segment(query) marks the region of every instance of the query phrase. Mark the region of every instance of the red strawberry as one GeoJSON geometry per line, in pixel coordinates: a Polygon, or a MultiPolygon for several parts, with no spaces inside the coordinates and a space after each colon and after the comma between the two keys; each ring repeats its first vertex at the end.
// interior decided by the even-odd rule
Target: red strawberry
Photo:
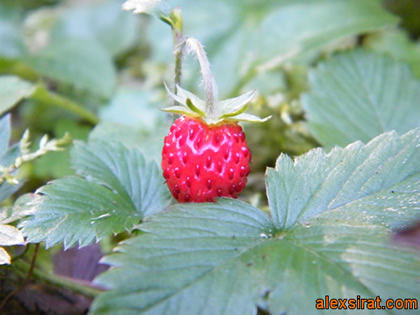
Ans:
{"type": "Polygon", "coordinates": [[[162,164],[163,175],[172,194],[179,202],[201,202],[212,201],[217,197],[229,197],[236,198],[245,186],[249,172],[249,163],[252,158],[245,139],[245,135],[237,121],[252,121],[257,122],[266,120],[255,116],[243,113],[246,105],[254,95],[254,91],[245,94],[236,98],[230,99],[213,104],[210,114],[208,104],[191,93],[177,86],[177,95],[167,91],[180,105],[173,106],[165,109],[166,111],[184,114],[181,118],[176,120],[165,139],[162,154],[162,164]]]}
{"type": "Polygon", "coordinates": [[[251,155],[246,143],[245,136],[240,126],[235,122],[224,122],[214,125],[208,125],[199,118],[194,118],[183,116],[172,125],[169,134],[165,137],[162,155],[162,163],[163,175],[174,198],[181,202],[195,202],[212,201],[217,197],[229,197],[236,198],[239,193],[245,186],[249,172],[249,163],[251,159],[251,155]]]}

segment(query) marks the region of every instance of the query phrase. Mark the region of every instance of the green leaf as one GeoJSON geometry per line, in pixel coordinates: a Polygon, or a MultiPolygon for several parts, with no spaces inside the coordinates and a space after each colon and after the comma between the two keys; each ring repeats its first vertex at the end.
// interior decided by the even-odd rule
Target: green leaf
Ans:
{"type": "Polygon", "coordinates": [[[23,80],[15,76],[5,75],[0,77],[0,115],[8,111],[14,107],[17,103],[23,99],[31,96],[35,89],[35,86],[31,83],[23,80]]]}
{"type": "Polygon", "coordinates": [[[134,147],[138,149],[151,160],[154,160],[160,163],[162,158],[163,139],[168,132],[170,125],[170,120],[167,114],[158,109],[163,105],[159,98],[155,93],[141,89],[129,88],[120,88],[106,107],[102,108],[99,114],[101,121],[90,134],[89,138],[93,140],[114,141],[123,144],[128,147],[134,147]]]}
{"type": "Polygon", "coordinates": [[[76,142],[71,153],[71,163],[77,174],[84,176],[101,184],[114,191],[125,198],[132,200],[134,206],[136,210],[145,216],[164,210],[168,204],[169,200],[169,192],[164,184],[164,180],[159,167],[155,162],[147,162],[139,150],[132,149],[130,150],[117,143],[109,143],[102,141],[95,141],[88,144],[81,142],[76,142]]]}
{"type": "Polygon", "coordinates": [[[367,145],[356,143],[345,149],[336,149],[327,155],[318,149],[298,159],[295,164],[281,156],[277,168],[268,175],[270,200],[274,222],[264,212],[238,200],[218,198],[217,203],[177,204],[168,211],[148,218],[140,227],[144,233],[121,244],[117,253],[106,257],[104,262],[115,267],[96,278],[96,282],[110,290],[96,298],[91,308],[92,314],[165,314],[169,313],[188,314],[255,314],[258,307],[274,314],[324,314],[315,309],[315,301],[328,295],[332,298],[375,298],[380,295],[383,302],[388,298],[417,297],[420,290],[420,256],[416,250],[392,244],[389,239],[391,230],[389,226],[419,215],[420,191],[420,166],[416,159],[420,149],[420,130],[414,130],[399,138],[395,133],[384,134],[367,145]],[[286,195],[291,192],[296,205],[309,194],[317,197],[303,206],[290,208],[290,217],[305,216],[305,220],[295,220],[284,229],[280,218],[279,203],[273,203],[273,193],[283,197],[281,203],[290,204],[286,195]],[[392,158],[378,170],[386,148],[392,152],[399,151],[402,159],[392,158]],[[363,175],[348,177],[351,173],[338,168],[342,158],[342,164],[358,165],[355,172],[363,175]],[[319,174],[329,173],[323,185],[330,188],[311,186],[310,181],[318,181],[319,174]],[[393,173],[391,162],[404,164],[393,173]],[[333,208],[324,206],[319,212],[320,205],[336,204],[333,208]],[[298,180],[291,178],[291,166],[298,180]],[[337,181],[343,189],[336,190],[337,181]],[[274,179],[277,173],[285,176],[274,179]]]}
{"type": "Polygon", "coordinates": [[[20,189],[20,188],[23,184],[22,180],[19,184],[10,184],[6,182],[2,183],[0,186],[0,202],[4,200],[9,197],[18,190],[20,189]]]}
{"type": "Polygon", "coordinates": [[[401,30],[395,30],[391,31],[387,30],[382,32],[376,33],[366,38],[364,43],[367,48],[374,51],[384,53],[388,53],[397,60],[407,62],[412,68],[413,74],[418,78],[420,78],[420,46],[414,42],[409,39],[408,35],[401,30]]]}
{"type": "Polygon", "coordinates": [[[310,73],[310,79],[311,91],[302,97],[303,106],[307,113],[310,129],[317,140],[328,149],[336,145],[343,146],[357,140],[365,142],[386,131],[395,130],[401,133],[420,126],[420,107],[417,102],[420,97],[420,81],[414,80],[408,66],[396,62],[387,56],[379,55],[361,50],[357,50],[335,56],[323,63],[310,73]]]}
{"type": "Polygon", "coordinates": [[[24,46],[22,32],[19,23],[23,13],[20,6],[13,6],[1,4],[0,7],[0,56],[9,59],[19,58],[22,54],[24,50],[24,46]]]}
{"type": "Polygon", "coordinates": [[[68,11],[65,11],[62,16],[54,26],[51,36],[51,41],[56,41],[62,38],[77,38],[91,41],[95,41],[101,44],[114,56],[118,55],[131,48],[136,42],[138,35],[138,20],[132,13],[121,11],[121,3],[114,1],[104,1],[106,2],[78,6],[68,11]]]}
{"type": "Polygon", "coordinates": [[[22,234],[20,230],[13,226],[9,225],[0,224],[0,246],[22,245],[24,245],[25,241],[22,234]]]}
{"type": "MultiPolygon", "coordinates": [[[[256,75],[262,76],[265,71],[275,67],[286,61],[304,61],[329,48],[340,41],[351,38],[357,35],[395,25],[398,20],[382,8],[380,0],[349,0],[345,1],[327,0],[291,0],[258,2],[254,1],[221,1],[209,0],[200,2],[184,0],[174,2],[182,8],[185,25],[188,34],[202,40],[212,62],[212,68],[222,96],[231,95],[238,81],[245,81],[256,75]]],[[[162,45],[162,36],[156,36],[155,41],[156,50],[161,49],[158,45],[162,45]]],[[[192,83],[196,83],[196,76],[193,76],[192,83]]]]}
{"type": "Polygon", "coordinates": [[[25,245],[25,241],[23,235],[21,231],[15,227],[10,225],[0,224],[0,261],[0,265],[5,264],[10,264],[11,262],[11,258],[4,248],[1,247],[2,246],[25,245]]]}
{"type": "Polygon", "coordinates": [[[318,52],[327,46],[345,38],[396,24],[398,20],[381,7],[380,1],[374,0],[353,0],[347,1],[321,0],[315,1],[308,0],[304,1],[283,1],[277,10],[269,13],[262,23],[260,32],[265,35],[257,38],[258,46],[262,60],[268,60],[282,56],[306,55],[318,52]],[[273,45],[273,37],[278,45],[273,45]],[[349,18],[342,19],[343,15],[349,18]]]}
{"type": "Polygon", "coordinates": [[[36,197],[24,207],[32,210],[33,215],[21,222],[19,226],[29,242],[37,243],[45,240],[47,248],[63,242],[66,249],[77,243],[80,247],[88,245],[109,235],[131,229],[142,217],[141,213],[136,211],[132,202],[128,199],[95,182],[90,182],[82,178],[74,176],[70,176],[52,182],[38,189],[36,197]]]}
{"type": "Polygon", "coordinates": [[[9,144],[11,128],[10,123],[11,125],[11,122],[10,115],[4,115],[6,116],[0,118],[0,157],[2,157],[6,152],[8,148],[9,144]]]}
{"type": "MultiPolygon", "coordinates": [[[[7,167],[16,159],[20,152],[19,147],[15,145],[9,148],[9,144],[11,131],[11,119],[9,114],[1,118],[0,119],[0,166],[7,167]]],[[[0,202],[4,200],[10,196],[15,192],[22,186],[22,182],[16,185],[9,184],[8,182],[3,182],[0,186],[0,202]]]]}
{"type": "Polygon", "coordinates": [[[230,199],[220,199],[217,204],[179,204],[163,215],[152,217],[143,227],[146,234],[128,241],[119,249],[126,253],[108,257],[105,262],[122,267],[100,276],[97,282],[105,287],[117,289],[104,294],[96,300],[91,311],[95,314],[110,314],[118,310],[120,314],[147,312],[159,314],[169,313],[190,314],[220,314],[222,309],[226,308],[225,314],[230,312],[229,304],[235,308],[233,313],[240,314],[252,305],[252,300],[245,300],[243,295],[248,287],[246,283],[249,279],[240,266],[250,261],[238,262],[246,251],[261,243],[260,233],[272,226],[269,217],[261,211],[245,203],[230,199]],[[244,304],[227,303],[232,295],[228,292],[235,289],[237,299],[243,300],[244,304]]]}
{"type": "Polygon", "coordinates": [[[165,114],[160,111],[159,108],[162,104],[156,101],[157,98],[155,94],[145,90],[130,88],[120,88],[107,106],[102,109],[99,114],[102,121],[112,122],[140,129],[146,131],[155,131],[157,125],[162,124],[165,120],[165,114]]]}
{"type": "Polygon", "coordinates": [[[99,114],[101,121],[90,134],[90,139],[96,139],[108,141],[116,141],[128,147],[135,147],[141,150],[149,159],[153,159],[160,163],[164,136],[167,134],[169,127],[169,122],[167,114],[158,109],[163,105],[158,101],[157,95],[141,89],[125,88],[118,89],[116,94],[107,106],[101,110],[99,114]]]}
{"type": "Polygon", "coordinates": [[[147,130],[143,129],[141,124],[136,127],[120,123],[115,123],[108,121],[103,121],[98,124],[89,135],[89,139],[92,140],[111,141],[118,142],[129,148],[135,148],[139,150],[151,160],[155,160],[159,164],[161,161],[162,155],[163,139],[168,132],[169,124],[161,123],[157,124],[153,129],[147,130]]]}
{"type": "Polygon", "coordinates": [[[112,61],[111,55],[100,45],[93,41],[67,38],[63,38],[59,41],[55,41],[51,43],[46,47],[35,54],[25,57],[25,61],[38,72],[45,76],[90,92],[102,97],[109,97],[113,94],[116,84],[116,71],[112,61]]]}
{"type": "Polygon", "coordinates": [[[390,225],[395,225],[412,219],[416,216],[420,216],[419,200],[420,166],[417,159],[420,155],[420,129],[416,129],[400,137],[394,132],[390,132],[377,137],[366,145],[358,142],[352,144],[343,149],[337,147],[327,154],[321,149],[315,149],[293,161],[287,155],[282,155],[278,158],[275,169],[269,168],[267,172],[267,191],[273,220],[279,229],[289,228],[297,223],[303,224],[307,220],[327,211],[333,211],[339,213],[342,218],[350,216],[352,212],[365,212],[364,221],[377,223],[381,222],[390,225]],[[394,218],[397,213],[405,214],[394,222],[389,219],[394,218]]]}
{"type": "Polygon", "coordinates": [[[13,206],[11,206],[0,208],[0,224],[8,224],[16,221],[26,216],[31,215],[34,213],[29,209],[21,207],[23,206],[27,203],[33,199],[31,193],[27,193],[29,194],[24,194],[18,197],[13,206]]]}
{"type": "Polygon", "coordinates": [[[77,243],[81,246],[86,246],[95,240],[99,240],[111,234],[129,230],[145,216],[165,209],[169,201],[169,193],[155,163],[147,163],[137,149],[128,149],[117,143],[110,143],[95,141],[87,144],[77,141],[71,153],[71,165],[81,177],[71,176],[60,179],[38,189],[36,198],[23,206],[21,210],[31,210],[33,215],[21,223],[22,230],[29,242],[36,242],[45,241],[48,248],[63,241],[66,248],[77,243]]]}
{"type": "Polygon", "coordinates": [[[0,46],[0,56],[8,58],[17,58],[21,56],[24,50],[23,39],[19,29],[19,26],[15,23],[1,19],[0,20],[0,42],[2,43],[0,46]]]}

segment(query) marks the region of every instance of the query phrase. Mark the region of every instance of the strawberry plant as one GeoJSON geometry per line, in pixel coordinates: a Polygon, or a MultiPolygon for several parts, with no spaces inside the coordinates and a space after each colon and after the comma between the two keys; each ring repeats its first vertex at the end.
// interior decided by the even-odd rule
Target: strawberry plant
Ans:
{"type": "Polygon", "coordinates": [[[253,98],[255,91],[248,92],[238,97],[216,102],[217,94],[215,84],[209,68],[209,63],[200,43],[190,37],[180,44],[185,45],[196,54],[201,66],[206,88],[206,97],[205,101],[178,86],[177,95],[167,91],[179,105],[168,107],[165,111],[184,115],[171,126],[169,134],[165,137],[162,155],[162,165],[163,175],[174,198],[181,202],[212,202],[217,197],[227,197],[236,198],[238,194],[246,185],[251,155],[245,139],[245,135],[237,121],[262,122],[271,118],[262,119],[256,116],[244,113],[248,102],[253,98]]]}
{"type": "Polygon", "coordinates": [[[0,313],[151,314],[316,314],[326,312],[316,307],[320,299],[381,299],[380,310],[367,303],[353,311],[372,314],[411,312],[403,307],[390,308],[385,302],[409,299],[414,303],[420,299],[420,249],[418,233],[420,217],[420,52],[417,26],[406,22],[420,17],[415,4],[405,1],[406,11],[397,11],[395,1],[364,0],[224,1],[103,0],[82,2],[40,1],[6,1],[0,4],[0,223],[0,313]]]}

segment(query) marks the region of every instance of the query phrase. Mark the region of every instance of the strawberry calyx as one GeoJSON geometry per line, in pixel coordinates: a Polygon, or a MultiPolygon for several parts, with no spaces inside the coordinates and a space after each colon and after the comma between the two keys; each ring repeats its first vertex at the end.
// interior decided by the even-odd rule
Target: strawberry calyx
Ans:
{"type": "Polygon", "coordinates": [[[248,103],[255,97],[257,91],[253,90],[249,91],[237,97],[215,102],[209,106],[206,102],[194,94],[184,89],[177,85],[176,94],[171,91],[165,83],[165,86],[167,92],[178,104],[161,109],[168,112],[200,118],[210,125],[217,124],[224,121],[229,121],[234,122],[238,121],[253,122],[265,122],[272,117],[261,118],[255,115],[245,113],[248,107],[248,103]]]}
{"type": "Polygon", "coordinates": [[[241,121],[252,122],[264,122],[272,117],[261,118],[257,116],[245,113],[248,103],[254,98],[256,91],[252,90],[237,97],[219,101],[217,95],[217,87],[213,76],[210,69],[210,64],[203,47],[197,39],[193,38],[185,38],[176,48],[176,52],[186,50],[186,52],[194,54],[199,62],[205,94],[205,100],[182,88],[177,83],[175,93],[170,90],[165,84],[166,89],[169,95],[175,100],[176,104],[172,106],[162,109],[168,112],[200,118],[209,125],[217,124],[224,121],[233,122],[241,121]]]}

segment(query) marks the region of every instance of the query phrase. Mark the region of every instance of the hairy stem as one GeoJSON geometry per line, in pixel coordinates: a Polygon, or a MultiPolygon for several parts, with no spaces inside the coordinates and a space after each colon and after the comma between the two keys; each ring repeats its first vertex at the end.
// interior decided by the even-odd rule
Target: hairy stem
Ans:
{"type": "Polygon", "coordinates": [[[34,92],[31,97],[31,98],[43,103],[50,105],[59,107],[74,113],[93,124],[97,124],[99,122],[99,118],[93,113],[89,111],[84,108],[79,104],[69,99],[48,90],[43,86],[39,85],[34,92]]]}
{"type": "Polygon", "coordinates": [[[211,118],[215,110],[214,105],[216,101],[217,97],[217,90],[214,78],[211,72],[210,68],[210,64],[204,49],[201,43],[197,39],[193,38],[187,38],[184,43],[188,52],[194,54],[197,58],[199,62],[203,81],[205,91],[206,101],[206,111],[211,118]]]}
{"type": "Polygon", "coordinates": [[[215,115],[215,103],[217,100],[217,89],[214,78],[210,69],[210,64],[202,44],[196,38],[183,38],[183,25],[181,11],[179,8],[174,8],[169,16],[161,15],[160,19],[171,26],[173,34],[175,50],[174,48],[175,61],[174,92],[177,93],[177,85],[179,85],[181,81],[182,69],[182,61],[184,49],[186,49],[186,53],[193,54],[197,58],[199,63],[204,86],[206,103],[206,114],[211,117],[215,115]]]}

